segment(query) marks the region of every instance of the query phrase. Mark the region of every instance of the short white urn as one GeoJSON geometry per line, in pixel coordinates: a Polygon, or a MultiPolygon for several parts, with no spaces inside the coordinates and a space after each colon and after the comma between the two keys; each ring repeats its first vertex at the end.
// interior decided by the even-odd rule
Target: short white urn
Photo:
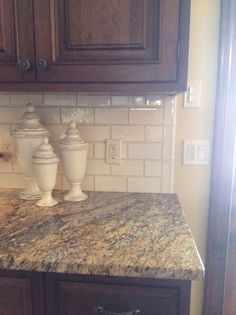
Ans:
{"type": "Polygon", "coordinates": [[[36,204],[42,207],[48,207],[56,205],[59,202],[52,197],[52,190],[54,189],[56,182],[57,171],[57,167],[59,159],[57,155],[54,152],[52,146],[48,142],[48,138],[44,138],[43,142],[36,151],[33,156],[33,162],[35,173],[36,179],[39,187],[41,191],[41,198],[36,204]]]}
{"type": "Polygon", "coordinates": [[[64,199],[70,201],[81,201],[87,199],[87,195],[81,191],[81,185],[85,174],[87,161],[88,143],[87,143],[81,139],[80,135],[75,123],[71,121],[69,129],[65,132],[65,137],[61,140],[60,145],[61,158],[65,177],[68,181],[70,186],[69,192],[64,196],[64,199]]]}
{"type": "Polygon", "coordinates": [[[37,148],[42,142],[45,137],[48,136],[48,130],[41,124],[39,120],[39,116],[35,112],[35,108],[31,104],[27,104],[26,111],[22,117],[22,122],[18,127],[13,130],[12,134],[16,155],[17,160],[20,169],[24,174],[26,181],[26,187],[24,191],[19,194],[20,199],[28,200],[32,200],[39,199],[41,194],[35,178],[34,170],[32,162],[32,158],[33,154],[37,148]]]}

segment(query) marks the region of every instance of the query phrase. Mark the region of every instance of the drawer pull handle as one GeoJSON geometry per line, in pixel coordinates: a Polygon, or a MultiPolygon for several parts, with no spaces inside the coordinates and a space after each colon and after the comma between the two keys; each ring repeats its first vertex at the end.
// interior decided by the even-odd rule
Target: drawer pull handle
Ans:
{"type": "Polygon", "coordinates": [[[27,59],[21,59],[19,62],[19,66],[22,71],[28,71],[30,69],[31,65],[30,61],[27,59]]]}
{"type": "Polygon", "coordinates": [[[36,64],[37,70],[41,71],[45,71],[47,68],[47,61],[44,59],[41,58],[37,60],[36,64]]]}
{"type": "Polygon", "coordinates": [[[128,312],[124,312],[120,313],[103,310],[105,309],[101,306],[95,306],[93,309],[94,313],[100,313],[104,315],[136,315],[140,314],[140,310],[132,310],[128,312]]]}

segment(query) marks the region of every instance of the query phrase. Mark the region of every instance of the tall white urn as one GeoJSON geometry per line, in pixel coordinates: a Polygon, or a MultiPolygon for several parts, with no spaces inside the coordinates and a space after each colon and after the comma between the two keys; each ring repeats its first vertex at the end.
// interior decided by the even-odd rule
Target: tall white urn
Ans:
{"type": "Polygon", "coordinates": [[[70,185],[69,193],[64,196],[64,200],[73,201],[81,201],[87,199],[87,195],[81,191],[81,185],[85,174],[87,161],[88,143],[87,143],[81,139],[80,135],[75,123],[71,121],[69,129],[65,132],[65,137],[61,140],[60,145],[61,158],[64,172],[64,174],[70,185]]]}
{"type": "Polygon", "coordinates": [[[42,142],[44,138],[48,136],[48,130],[41,124],[39,120],[39,116],[35,112],[35,108],[31,104],[27,104],[26,111],[23,115],[21,124],[16,128],[12,132],[13,139],[16,155],[17,160],[21,171],[24,173],[26,181],[26,187],[24,191],[19,194],[20,199],[29,200],[34,200],[40,198],[41,192],[37,184],[35,177],[32,159],[33,154],[42,142]]]}

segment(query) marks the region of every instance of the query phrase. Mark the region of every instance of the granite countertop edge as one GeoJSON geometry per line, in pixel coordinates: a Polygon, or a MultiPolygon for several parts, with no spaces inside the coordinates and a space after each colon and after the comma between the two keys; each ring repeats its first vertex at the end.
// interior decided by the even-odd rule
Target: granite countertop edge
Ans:
{"type": "MultiPolygon", "coordinates": [[[[186,280],[202,280],[204,276],[204,267],[185,217],[180,206],[177,196],[173,194],[163,194],[91,192],[87,201],[82,203],[73,203],[61,202],[58,206],[50,208],[38,208],[33,201],[22,201],[18,199],[18,190],[0,190],[0,268],[6,270],[17,270],[66,273],[86,275],[94,275],[186,280]],[[121,257],[123,255],[124,263],[121,257]]],[[[61,200],[61,192],[57,192],[55,196],[61,200]]]]}

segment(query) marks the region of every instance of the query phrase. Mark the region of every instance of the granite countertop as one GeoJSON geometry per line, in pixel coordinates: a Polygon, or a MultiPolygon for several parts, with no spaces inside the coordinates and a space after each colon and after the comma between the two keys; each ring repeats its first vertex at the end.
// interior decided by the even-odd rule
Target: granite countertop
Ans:
{"type": "MultiPolygon", "coordinates": [[[[0,190],[0,269],[28,270],[99,275],[103,275],[192,280],[201,280],[204,275],[204,269],[189,228],[187,224],[176,195],[170,194],[89,192],[88,200],[76,203],[62,202],[54,207],[38,208],[33,201],[23,201],[18,199],[18,190],[0,190]]],[[[55,197],[62,199],[62,195],[59,191],[55,197]]]]}

